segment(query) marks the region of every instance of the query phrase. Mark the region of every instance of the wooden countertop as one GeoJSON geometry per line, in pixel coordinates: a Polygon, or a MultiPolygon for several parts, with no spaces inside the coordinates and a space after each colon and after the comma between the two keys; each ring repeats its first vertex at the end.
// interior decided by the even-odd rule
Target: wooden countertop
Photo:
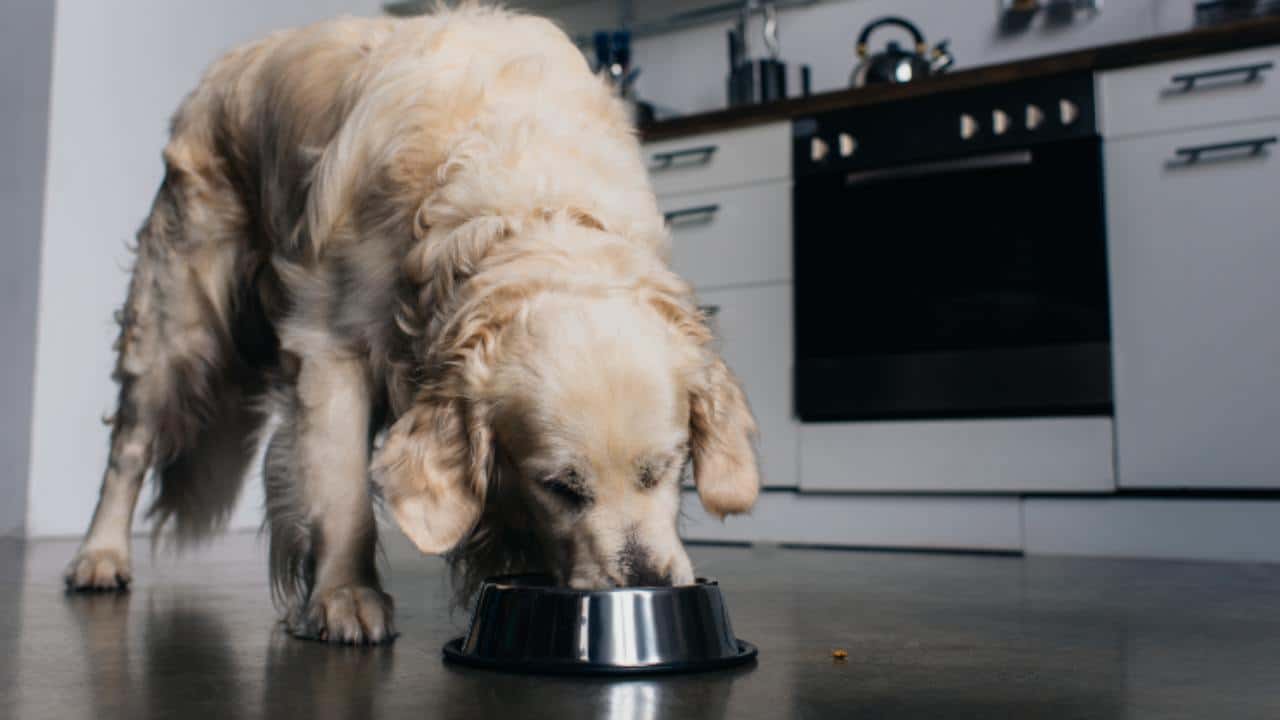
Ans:
{"type": "Polygon", "coordinates": [[[882,85],[828,92],[778,102],[693,114],[656,122],[640,128],[641,136],[646,142],[794,118],[798,116],[895,100],[933,93],[1081,70],[1106,70],[1280,43],[1280,17],[1273,16],[1220,25],[1123,43],[954,72],[930,79],[899,85],[882,85]]]}

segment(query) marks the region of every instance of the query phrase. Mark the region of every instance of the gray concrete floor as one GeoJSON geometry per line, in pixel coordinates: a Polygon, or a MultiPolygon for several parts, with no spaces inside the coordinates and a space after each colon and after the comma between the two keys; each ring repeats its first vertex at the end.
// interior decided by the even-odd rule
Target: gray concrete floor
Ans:
{"type": "Polygon", "coordinates": [[[449,612],[443,566],[393,539],[388,548],[389,588],[397,598],[400,639],[387,648],[341,648],[289,639],[274,625],[262,549],[253,536],[232,536],[180,560],[163,554],[151,561],[145,542],[136,547],[135,588],[126,595],[64,596],[60,576],[74,543],[0,543],[0,718],[290,717],[351,718],[793,718],[1280,718],[1280,566],[1262,566],[706,547],[692,549],[699,570],[722,581],[738,633],[761,648],[757,665],[718,673],[619,681],[507,675],[447,666],[440,661],[440,645],[465,630],[466,615],[449,612]],[[832,659],[833,648],[847,649],[847,660],[832,659]]]}

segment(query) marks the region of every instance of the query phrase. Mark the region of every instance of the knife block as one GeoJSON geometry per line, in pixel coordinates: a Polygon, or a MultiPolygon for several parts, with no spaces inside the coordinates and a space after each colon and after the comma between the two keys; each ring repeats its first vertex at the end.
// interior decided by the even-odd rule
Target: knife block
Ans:
{"type": "Polygon", "coordinates": [[[740,64],[731,69],[727,82],[728,104],[732,107],[777,101],[787,98],[786,63],[775,59],[761,59],[740,64]]]}

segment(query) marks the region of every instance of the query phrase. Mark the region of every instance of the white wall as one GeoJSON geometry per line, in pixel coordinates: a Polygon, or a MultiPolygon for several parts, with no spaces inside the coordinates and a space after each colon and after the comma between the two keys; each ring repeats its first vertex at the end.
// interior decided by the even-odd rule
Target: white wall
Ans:
{"type": "MultiPolygon", "coordinates": [[[[790,66],[789,86],[793,94],[799,92],[799,64],[811,64],[815,92],[845,88],[853,65],[855,36],[868,21],[887,14],[901,15],[917,23],[931,43],[950,37],[957,70],[1188,29],[1193,21],[1191,0],[1113,0],[1094,18],[1082,13],[1072,25],[1046,26],[1041,17],[1025,32],[1009,35],[998,33],[997,0],[842,0],[789,10],[780,13],[781,56],[790,66]]],[[[687,113],[720,108],[725,104],[725,77],[728,67],[725,35],[729,22],[700,26],[675,33],[636,40],[634,50],[635,62],[643,69],[637,85],[641,98],[687,113]]],[[[886,36],[873,38],[873,47],[895,38],[895,30],[886,30],[886,36]]],[[[577,12],[576,6],[560,12],[577,12]]]]}
{"type": "MultiPolygon", "coordinates": [[[[39,299],[38,334],[27,513],[28,535],[80,534],[88,524],[107,452],[108,434],[100,419],[113,410],[115,388],[110,378],[115,330],[111,314],[125,298],[129,257],[125,249],[145,215],[163,173],[160,157],[169,118],[183,96],[192,89],[204,67],[224,50],[269,31],[346,13],[378,14],[378,0],[115,0],[60,0],[56,9],[51,112],[39,299]]],[[[252,480],[232,523],[238,527],[257,527],[262,489],[252,480]]]]}
{"type": "Polygon", "coordinates": [[[22,534],[25,518],[37,304],[39,255],[49,102],[49,85],[54,13],[48,0],[11,0],[0,12],[0,129],[0,217],[5,219],[3,235],[0,239],[0,439],[0,536],[22,534]]]}

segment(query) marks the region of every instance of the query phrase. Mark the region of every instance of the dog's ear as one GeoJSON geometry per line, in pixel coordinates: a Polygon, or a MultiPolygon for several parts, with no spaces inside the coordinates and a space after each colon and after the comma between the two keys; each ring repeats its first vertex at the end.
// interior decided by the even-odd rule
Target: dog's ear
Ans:
{"type": "Polygon", "coordinates": [[[719,358],[715,358],[699,373],[690,385],[690,445],[695,483],[702,504],[709,513],[719,517],[747,512],[754,504],[759,493],[760,480],[755,449],[756,425],[745,396],[733,374],[719,358]]]}
{"type": "Polygon", "coordinates": [[[391,428],[373,460],[371,475],[385,502],[402,530],[423,553],[443,555],[467,536],[479,520],[491,467],[491,432],[483,409],[460,400],[424,401],[420,398],[391,428]]]}

